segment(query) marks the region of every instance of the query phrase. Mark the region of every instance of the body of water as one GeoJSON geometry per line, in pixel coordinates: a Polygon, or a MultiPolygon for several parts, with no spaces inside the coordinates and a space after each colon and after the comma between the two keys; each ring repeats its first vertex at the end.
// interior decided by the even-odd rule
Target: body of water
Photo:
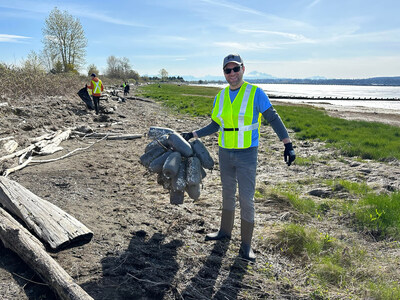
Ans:
{"type": "MultiPolygon", "coordinates": [[[[361,98],[400,99],[400,86],[361,86],[339,85],[319,85],[297,84],[255,84],[264,90],[270,97],[276,96],[280,98],[279,101],[282,101],[296,103],[302,103],[317,104],[322,102],[328,104],[351,107],[361,107],[387,109],[396,113],[400,113],[400,100],[356,100],[357,98],[361,98]],[[305,99],[292,99],[292,98],[299,97],[322,98],[326,97],[331,98],[355,98],[355,100],[345,100],[305,99]],[[290,97],[291,99],[286,99],[284,97],[290,97]]],[[[227,87],[227,84],[211,85],[222,88],[227,87]]]]}

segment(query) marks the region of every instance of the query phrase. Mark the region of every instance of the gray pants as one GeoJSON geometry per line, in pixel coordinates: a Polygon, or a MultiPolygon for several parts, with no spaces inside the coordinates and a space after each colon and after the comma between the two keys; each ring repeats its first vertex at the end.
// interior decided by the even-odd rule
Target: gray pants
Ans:
{"type": "Polygon", "coordinates": [[[223,209],[232,211],[235,210],[236,200],[236,190],[238,185],[239,191],[239,200],[241,211],[241,218],[253,224],[255,211],[254,206],[254,201],[255,185],[257,162],[258,147],[252,147],[245,149],[227,149],[219,147],[219,153],[220,175],[221,176],[223,203],[223,209]]]}

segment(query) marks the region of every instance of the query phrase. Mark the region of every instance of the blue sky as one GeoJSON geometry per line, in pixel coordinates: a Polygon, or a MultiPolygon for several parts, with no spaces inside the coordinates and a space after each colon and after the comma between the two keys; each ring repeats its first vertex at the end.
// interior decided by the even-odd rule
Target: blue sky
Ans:
{"type": "Polygon", "coordinates": [[[88,43],[86,59],[87,65],[94,63],[103,72],[106,67],[106,60],[110,55],[129,58],[132,66],[141,75],[157,75],[163,67],[172,76],[190,76],[222,75],[222,61],[224,56],[230,53],[239,53],[245,61],[246,73],[255,72],[266,73],[276,77],[305,78],[315,76],[323,76],[329,78],[362,78],[378,76],[400,76],[400,0],[273,0],[228,1],[208,0],[103,1],[54,1],[0,0],[0,61],[17,65],[32,50],[38,52],[42,50],[42,29],[46,18],[55,6],[79,19],[84,28],[88,43]]]}

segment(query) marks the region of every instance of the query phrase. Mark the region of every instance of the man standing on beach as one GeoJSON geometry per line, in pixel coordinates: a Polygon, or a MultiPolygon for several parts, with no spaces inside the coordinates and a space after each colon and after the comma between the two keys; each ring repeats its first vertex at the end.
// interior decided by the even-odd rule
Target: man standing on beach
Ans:
{"type": "Polygon", "coordinates": [[[284,145],[284,159],[289,167],[295,159],[295,153],[287,131],[281,119],[271,104],[268,97],[263,90],[244,81],[243,76],[245,68],[242,58],[236,54],[230,54],[224,58],[223,63],[224,75],[229,86],[218,93],[214,100],[211,124],[195,131],[181,134],[187,140],[206,136],[219,131],[219,162],[222,187],[222,210],[220,230],[206,235],[206,240],[220,240],[226,238],[230,238],[233,227],[236,201],[236,188],[239,187],[239,197],[241,220],[241,245],[239,255],[247,260],[255,261],[255,256],[251,246],[251,242],[253,234],[255,214],[254,199],[256,180],[257,159],[259,140],[259,129],[261,122],[261,114],[269,123],[284,145]]]}
{"type": "Polygon", "coordinates": [[[92,96],[95,108],[96,114],[96,116],[99,112],[99,101],[101,96],[101,92],[103,92],[104,88],[104,87],[101,80],[95,75],[97,74],[92,73],[91,76],[92,79],[90,85],[86,87],[92,90],[92,96]]]}

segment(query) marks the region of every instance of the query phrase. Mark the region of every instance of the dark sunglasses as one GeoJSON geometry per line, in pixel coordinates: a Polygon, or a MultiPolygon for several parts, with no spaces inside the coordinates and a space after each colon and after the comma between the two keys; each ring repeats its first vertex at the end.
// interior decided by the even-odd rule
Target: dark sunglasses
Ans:
{"type": "Polygon", "coordinates": [[[224,71],[225,74],[230,74],[232,70],[235,72],[239,72],[239,71],[241,67],[242,66],[237,66],[233,68],[225,68],[224,71]]]}

